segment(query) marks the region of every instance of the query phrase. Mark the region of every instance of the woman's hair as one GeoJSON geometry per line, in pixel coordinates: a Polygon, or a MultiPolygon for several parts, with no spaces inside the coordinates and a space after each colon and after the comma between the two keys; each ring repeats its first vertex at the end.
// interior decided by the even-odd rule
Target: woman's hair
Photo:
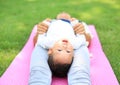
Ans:
{"type": "Polygon", "coordinates": [[[69,70],[71,66],[73,59],[72,60],[70,64],[66,64],[58,63],[54,61],[53,56],[49,56],[48,61],[48,63],[53,75],[59,77],[66,77],[69,70]]]}

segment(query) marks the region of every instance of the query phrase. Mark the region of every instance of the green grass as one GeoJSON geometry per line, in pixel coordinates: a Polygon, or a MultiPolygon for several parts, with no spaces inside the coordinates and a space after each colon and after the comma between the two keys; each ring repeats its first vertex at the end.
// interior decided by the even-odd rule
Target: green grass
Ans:
{"type": "Polygon", "coordinates": [[[51,0],[0,0],[0,75],[2,75],[6,69],[10,64],[14,58],[19,52],[22,48],[26,42],[32,29],[34,25],[46,18],[48,17],[53,18],[59,13],[63,11],[70,13],[71,15],[84,21],[88,24],[94,24],[95,26],[101,42],[102,44],[103,49],[106,55],[109,60],[117,78],[119,81],[120,83],[120,75],[119,77],[120,71],[120,52],[119,54],[120,48],[120,38],[119,40],[120,34],[120,1],[118,0],[53,0],[55,1],[51,0]]]}

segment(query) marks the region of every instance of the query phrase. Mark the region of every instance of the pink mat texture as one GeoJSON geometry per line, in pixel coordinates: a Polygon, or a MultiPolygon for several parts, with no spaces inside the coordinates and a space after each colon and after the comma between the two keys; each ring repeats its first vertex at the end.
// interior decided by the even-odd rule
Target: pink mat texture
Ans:
{"type": "MultiPolygon", "coordinates": [[[[100,42],[95,28],[94,25],[89,25],[89,27],[93,35],[93,38],[91,44],[89,48],[89,50],[92,55],[90,59],[91,73],[91,79],[92,85],[119,85],[118,81],[116,77],[108,60],[102,49],[101,43],[100,42]]],[[[33,29],[27,42],[23,48],[15,58],[7,69],[4,73],[0,78],[0,85],[28,85],[29,75],[29,69],[31,53],[32,53],[34,47],[33,44],[33,38],[36,32],[36,30],[37,26],[35,25],[33,29]]],[[[59,78],[53,77],[52,84],[50,85],[68,85],[67,80],[67,78],[59,78]]]]}

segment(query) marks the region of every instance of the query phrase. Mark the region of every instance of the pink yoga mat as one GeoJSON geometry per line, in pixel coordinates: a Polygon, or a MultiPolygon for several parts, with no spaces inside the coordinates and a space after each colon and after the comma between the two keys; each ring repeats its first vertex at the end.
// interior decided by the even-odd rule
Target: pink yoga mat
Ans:
{"type": "MultiPolygon", "coordinates": [[[[94,25],[89,25],[89,27],[93,35],[93,38],[91,44],[89,48],[90,54],[91,52],[92,56],[90,59],[91,65],[91,79],[92,85],[119,85],[116,77],[109,62],[102,49],[101,44],[100,42],[96,31],[94,25]]],[[[33,29],[33,30],[27,42],[23,48],[15,58],[5,72],[1,77],[0,80],[0,85],[28,85],[29,74],[29,70],[30,60],[31,54],[34,47],[33,44],[33,38],[35,34],[36,30],[36,25],[33,29]]],[[[52,85],[68,85],[67,80],[67,78],[58,78],[54,77],[52,81],[52,85]]]]}

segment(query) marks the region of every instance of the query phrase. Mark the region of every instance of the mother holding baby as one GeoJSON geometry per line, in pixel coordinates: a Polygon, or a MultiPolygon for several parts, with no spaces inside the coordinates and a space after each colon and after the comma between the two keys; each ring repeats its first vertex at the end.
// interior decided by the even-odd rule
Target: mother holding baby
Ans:
{"type": "Polygon", "coordinates": [[[63,12],[59,14],[58,14],[56,18],[57,19],[50,20],[52,19],[47,19],[37,25],[37,32],[34,38],[34,43],[35,47],[32,53],[31,57],[30,68],[30,72],[29,85],[51,85],[52,77],[53,76],[62,77],[66,77],[67,75],[68,81],[68,85],[91,85],[90,76],[90,65],[89,52],[87,47],[90,45],[91,38],[91,34],[90,31],[88,27],[85,23],[80,21],[75,18],[71,17],[68,13],[63,12]]]}

